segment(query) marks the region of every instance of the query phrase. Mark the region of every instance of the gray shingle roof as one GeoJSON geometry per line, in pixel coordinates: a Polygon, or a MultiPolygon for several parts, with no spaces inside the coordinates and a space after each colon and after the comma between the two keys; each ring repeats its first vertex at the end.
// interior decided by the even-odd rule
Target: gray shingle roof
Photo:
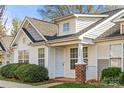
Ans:
{"type": "Polygon", "coordinates": [[[6,51],[1,41],[0,43],[0,48],[3,50],[0,50],[1,51],[6,51]]]}
{"type": "Polygon", "coordinates": [[[9,48],[11,43],[14,38],[14,37],[6,35],[7,36],[2,37],[0,41],[1,43],[1,44],[5,50],[10,49],[9,48]],[[8,49],[6,49],[6,48],[7,48],[8,49]]]}
{"type": "Polygon", "coordinates": [[[75,34],[68,35],[64,36],[57,36],[59,37],[55,36],[57,37],[53,39],[59,39],[71,37],[75,37],[76,38],[89,30],[96,26],[110,17],[123,9],[124,8],[119,8],[121,9],[117,9],[105,12],[101,13],[102,14],[106,14],[110,16],[106,18],[104,18],[98,21],[93,24],[92,24],[86,28],[82,30],[75,34]]]}
{"type": "MultiPolygon", "coordinates": [[[[101,13],[101,14],[105,14],[110,15],[108,17],[104,18],[102,18],[102,19],[98,21],[93,24],[92,24],[86,28],[84,29],[83,29],[77,33],[68,35],[61,36],[57,36],[58,26],[56,24],[40,20],[33,18],[28,17],[28,18],[34,25],[34,27],[35,25],[37,29],[43,34],[46,39],[50,41],[51,40],[68,39],[67,40],[69,39],[67,38],[71,39],[69,38],[73,38],[77,39],[78,37],[79,36],[88,31],[94,27],[101,23],[110,17],[123,9],[124,8],[119,8],[121,9],[117,9],[101,13]]],[[[108,30],[107,34],[109,32],[108,30]]]]}
{"type": "Polygon", "coordinates": [[[57,34],[58,29],[58,25],[53,23],[41,20],[33,18],[27,17],[31,22],[38,30],[40,33],[46,36],[53,36],[57,34]]]}
{"type": "Polygon", "coordinates": [[[28,29],[22,28],[22,31],[24,31],[26,35],[30,38],[31,41],[35,43],[36,42],[40,42],[45,41],[43,39],[39,40],[41,39],[38,40],[34,38],[30,32],[31,31],[26,30],[28,29]]]}

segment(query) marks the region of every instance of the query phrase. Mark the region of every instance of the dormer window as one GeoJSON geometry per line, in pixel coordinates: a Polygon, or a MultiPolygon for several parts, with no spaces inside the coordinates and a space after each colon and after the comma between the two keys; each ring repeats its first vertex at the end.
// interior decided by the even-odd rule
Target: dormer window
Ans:
{"type": "Polygon", "coordinates": [[[64,23],[63,26],[63,32],[68,32],[69,30],[69,23],[64,23]]]}

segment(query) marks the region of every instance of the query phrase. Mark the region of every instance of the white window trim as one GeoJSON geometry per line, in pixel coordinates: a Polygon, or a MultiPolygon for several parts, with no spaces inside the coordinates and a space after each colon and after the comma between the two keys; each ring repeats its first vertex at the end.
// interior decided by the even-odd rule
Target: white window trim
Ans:
{"type": "Polygon", "coordinates": [[[45,48],[38,48],[38,65],[40,65],[39,62],[39,60],[44,60],[43,66],[45,66],[45,48]],[[44,51],[43,50],[44,54],[44,57],[43,58],[39,57],[39,49],[43,49],[44,51]]]}
{"type": "MultiPolygon", "coordinates": [[[[75,59],[78,61],[78,47],[77,50],[77,58],[72,58],[71,57],[71,50],[70,53],[70,70],[74,70],[75,69],[71,69],[71,59],[74,60],[72,59],[76,60],[75,59]]],[[[83,56],[83,60],[88,60],[88,56],[87,57],[84,57],[84,55],[83,56]]],[[[88,55],[88,47],[86,46],[83,46],[84,49],[86,47],[87,49],[87,53],[86,51],[87,55],[88,55]]],[[[76,47],[72,47],[71,49],[70,47],[70,50],[75,48],[76,47]]],[[[83,50],[83,55],[84,53],[84,52],[83,50]]],[[[73,54],[74,54],[74,53],[73,52],[73,54]]],[[[87,61],[87,63],[88,63],[88,62],[87,61]]]]}
{"type": "MultiPolygon", "coordinates": [[[[117,59],[121,60],[121,65],[122,65],[122,57],[113,57],[112,55],[112,51],[111,47],[114,45],[120,45],[122,49],[122,44],[120,43],[112,43],[114,44],[110,44],[110,66],[112,66],[112,61],[111,63],[112,59],[117,59]]],[[[119,67],[123,68],[122,67],[122,66],[119,67]]]]}
{"type": "Polygon", "coordinates": [[[63,32],[69,32],[70,30],[70,23],[68,22],[66,23],[64,23],[63,26],[63,32]],[[68,23],[68,27],[67,25],[68,23]],[[66,30],[65,31],[65,29],[66,29],[66,30]],[[68,30],[67,31],[67,29],[68,29],[68,30]]]}
{"type": "Polygon", "coordinates": [[[83,46],[83,49],[86,48],[87,48],[87,51],[85,53],[84,50],[83,51],[83,60],[87,60],[88,62],[88,47],[87,46],[83,46]],[[87,57],[84,57],[84,54],[87,54],[87,57]]]}
{"type": "Polygon", "coordinates": [[[19,50],[18,52],[18,62],[21,63],[19,61],[22,61],[22,63],[26,63],[24,62],[28,60],[28,64],[29,63],[29,51],[27,50],[19,50]],[[28,53],[28,58],[25,58],[25,51],[27,51],[28,53]],[[22,52],[22,59],[19,58],[19,52],[22,52]]]}
{"type": "Polygon", "coordinates": [[[70,49],[70,70],[74,70],[76,68],[71,68],[71,60],[77,60],[77,62],[74,63],[77,63],[78,62],[78,48],[73,48],[75,47],[71,48],[70,49]],[[75,54],[76,53],[71,53],[71,49],[77,49],[77,59],[76,57],[74,58],[71,57],[71,54],[75,54]]]}

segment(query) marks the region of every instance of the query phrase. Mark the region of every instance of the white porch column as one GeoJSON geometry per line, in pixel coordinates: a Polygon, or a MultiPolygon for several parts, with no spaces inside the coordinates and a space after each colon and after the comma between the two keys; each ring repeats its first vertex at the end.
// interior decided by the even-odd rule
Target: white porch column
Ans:
{"type": "Polygon", "coordinates": [[[78,60],[77,64],[85,64],[83,58],[83,44],[79,43],[78,46],[78,60]]]}
{"type": "Polygon", "coordinates": [[[124,66],[123,68],[124,64],[124,60],[122,59],[124,59],[123,55],[124,57],[123,51],[124,53],[123,47],[123,43],[121,43],[121,59],[122,57],[121,62],[121,67],[123,72],[124,70],[124,66]]]}
{"type": "Polygon", "coordinates": [[[84,63],[83,58],[83,44],[79,43],[78,46],[78,61],[75,65],[75,77],[77,78],[75,78],[77,82],[80,82],[85,83],[86,79],[86,63],[84,63]]]}

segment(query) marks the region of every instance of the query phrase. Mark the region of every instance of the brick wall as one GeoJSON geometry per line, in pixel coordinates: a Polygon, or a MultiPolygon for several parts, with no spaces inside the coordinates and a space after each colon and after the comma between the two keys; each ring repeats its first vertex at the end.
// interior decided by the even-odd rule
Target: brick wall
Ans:
{"type": "Polygon", "coordinates": [[[86,79],[86,64],[75,64],[75,72],[76,78],[75,78],[77,82],[85,83],[86,79]]]}

